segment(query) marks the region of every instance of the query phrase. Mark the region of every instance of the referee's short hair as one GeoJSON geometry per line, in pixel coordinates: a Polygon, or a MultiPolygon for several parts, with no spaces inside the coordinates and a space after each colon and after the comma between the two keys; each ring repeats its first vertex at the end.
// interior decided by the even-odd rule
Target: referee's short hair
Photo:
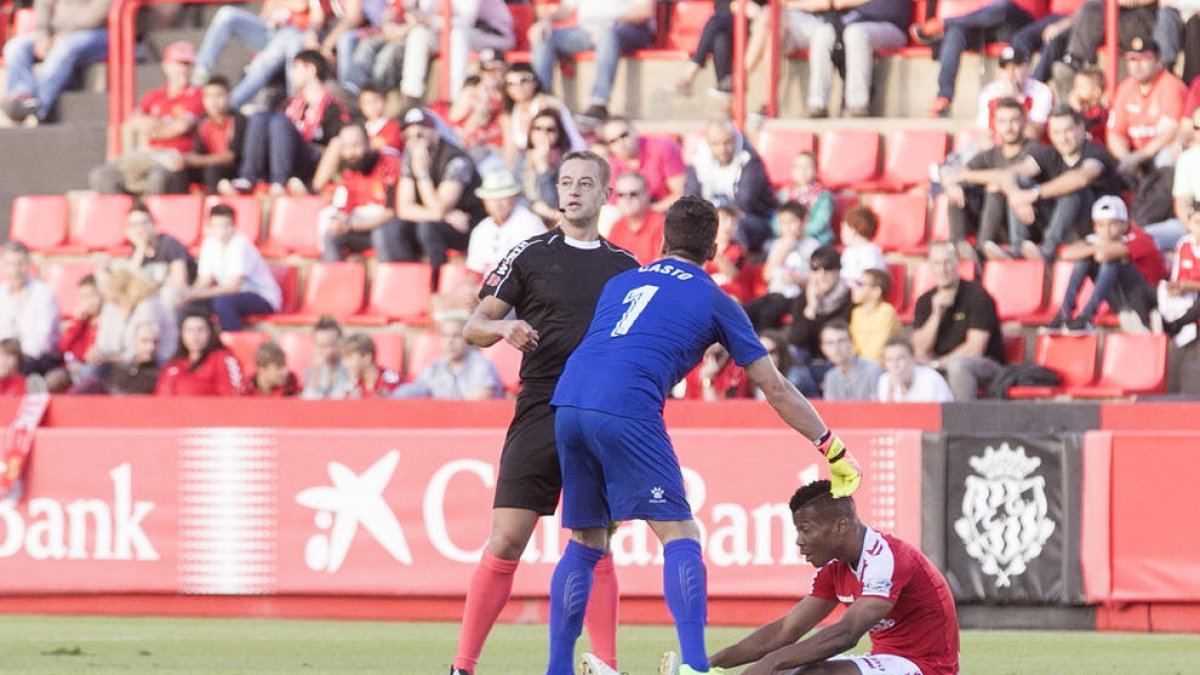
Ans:
{"type": "Polygon", "coordinates": [[[599,174],[600,186],[605,189],[609,187],[611,180],[611,168],[607,159],[596,153],[588,150],[574,151],[565,155],[559,165],[560,167],[568,161],[575,160],[588,161],[593,163],[599,168],[599,174]]]}
{"type": "Polygon", "coordinates": [[[714,246],[718,224],[717,211],[710,202],[697,196],[686,196],[677,200],[668,210],[665,218],[663,251],[665,255],[682,255],[692,260],[703,263],[711,259],[716,251],[714,246]]]}

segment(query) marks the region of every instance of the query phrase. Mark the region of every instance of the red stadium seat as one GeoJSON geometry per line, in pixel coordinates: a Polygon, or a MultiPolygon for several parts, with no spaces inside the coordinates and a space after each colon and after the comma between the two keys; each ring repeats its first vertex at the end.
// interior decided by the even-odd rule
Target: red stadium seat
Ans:
{"type": "Polygon", "coordinates": [[[514,51],[527,51],[531,48],[528,39],[528,30],[537,21],[536,8],[530,4],[506,4],[513,19],[513,27],[516,40],[514,51]]]}
{"type": "Polygon", "coordinates": [[[295,314],[272,316],[273,322],[290,325],[307,324],[326,314],[345,319],[357,313],[362,307],[365,294],[366,270],[363,264],[356,262],[319,262],[309,265],[302,302],[295,314]]]}
{"type": "Polygon", "coordinates": [[[945,160],[948,136],[945,131],[933,129],[901,129],[890,131],[886,136],[884,166],[881,176],[876,180],[859,186],[860,190],[898,191],[925,184],[929,181],[931,164],[942,164],[945,160]]]}
{"type": "Polygon", "coordinates": [[[9,239],[23,243],[34,252],[58,252],[66,241],[68,230],[68,203],[66,197],[59,195],[19,196],[14,199],[12,206],[9,239]]]}
{"type": "Polygon", "coordinates": [[[1167,335],[1148,333],[1136,334],[1116,332],[1109,332],[1105,337],[1102,354],[1099,378],[1094,385],[1068,388],[1067,392],[1070,396],[1080,398],[1116,398],[1139,394],[1165,393],[1168,339],[1167,335]]]}
{"type": "MultiPolygon", "coordinates": [[[[904,310],[900,312],[901,321],[908,324],[913,320],[916,302],[919,297],[932,288],[935,284],[932,268],[926,260],[921,260],[913,269],[907,291],[907,299],[904,310]]],[[[975,280],[976,268],[972,261],[960,260],[958,269],[960,277],[970,280],[975,280]]]]}
{"type": "Polygon", "coordinates": [[[286,356],[288,367],[298,378],[302,378],[311,365],[313,360],[314,342],[313,333],[309,330],[282,333],[278,341],[286,356]]]}
{"type": "Polygon", "coordinates": [[[202,195],[188,195],[152,195],[145,198],[145,203],[154,221],[157,230],[172,235],[186,247],[191,248],[200,241],[201,223],[204,213],[204,204],[202,195]]]}
{"type": "Polygon", "coordinates": [[[982,284],[995,300],[998,315],[1001,321],[1020,321],[1039,313],[1044,303],[1046,269],[1044,262],[1019,259],[1000,261],[988,261],[983,267],[982,284]]]}
{"type": "Polygon", "coordinates": [[[276,198],[272,204],[267,242],[263,247],[265,255],[276,257],[289,254],[311,257],[317,257],[319,248],[318,219],[320,211],[330,203],[322,196],[282,196],[276,198]]]}
{"type": "Polygon", "coordinates": [[[428,263],[380,263],[376,265],[367,305],[362,315],[348,318],[349,323],[385,323],[392,321],[421,324],[428,322],[431,297],[429,282],[431,272],[428,263]]]}
{"type": "Polygon", "coordinates": [[[988,130],[972,126],[972,127],[961,129],[955,132],[952,140],[953,146],[953,151],[958,153],[967,152],[973,154],[983,148],[990,144],[990,133],[988,130]]]}
{"type": "Polygon", "coordinates": [[[299,302],[300,294],[299,272],[297,268],[287,264],[269,263],[268,267],[279,285],[281,290],[281,313],[291,313],[296,311],[299,302]]]}
{"type": "Polygon", "coordinates": [[[823,132],[820,137],[818,159],[818,173],[823,183],[832,189],[847,187],[855,187],[860,183],[865,183],[877,178],[879,167],[880,139],[878,133],[872,130],[854,129],[836,129],[823,132]]]}
{"type": "Polygon", "coordinates": [[[888,270],[892,279],[892,284],[887,297],[885,300],[895,308],[900,313],[905,308],[907,300],[906,290],[907,276],[907,265],[903,263],[888,263],[888,270]]]}
{"type": "Polygon", "coordinates": [[[213,206],[220,204],[224,204],[232,208],[235,214],[236,229],[256,245],[261,242],[262,216],[262,204],[257,195],[222,196],[212,195],[206,198],[204,205],[203,214],[206,219],[213,206]]]}
{"type": "Polygon", "coordinates": [[[442,336],[436,331],[423,331],[416,334],[412,342],[408,357],[406,372],[409,380],[415,379],[423,369],[438,359],[442,354],[444,349],[442,336]]]}
{"type": "Polygon", "coordinates": [[[778,188],[790,184],[793,163],[797,154],[808,152],[814,152],[816,148],[816,137],[811,131],[783,128],[766,127],[759,131],[753,148],[760,154],[773,187],[778,188]]]}
{"type": "Polygon", "coordinates": [[[236,332],[222,332],[220,338],[222,342],[238,361],[244,374],[248,377],[257,371],[255,362],[256,350],[262,344],[271,340],[270,335],[264,332],[244,331],[236,332]]]}
{"type": "Polygon", "coordinates": [[[17,37],[35,33],[37,28],[35,10],[30,8],[17,9],[13,16],[13,28],[11,37],[17,37]]]}
{"type": "Polygon", "coordinates": [[[523,356],[522,352],[504,341],[500,341],[490,347],[484,348],[483,352],[495,367],[506,392],[513,393],[519,392],[521,387],[520,368],[523,356]]]}
{"type": "Polygon", "coordinates": [[[95,273],[96,265],[92,262],[61,262],[49,264],[46,268],[43,278],[45,282],[53,291],[58,300],[60,315],[69,317],[74,312],[79,300],[78,283],[87,275],[95,273]]]}
{"type": "Polygon", "coordinates": [[[1060,387],[1030,386],[1009,387],[1008,394],[1009,398],[1043,398],[1055,396],[1068,388],[1088,385],[1095,379],[1097,340],[1096,334],[1069,335],[1063,334],[1039,334],[1035,347],[1034,362],[1057,373],[1060,378],[1060,387]]]}
{"type": "Polygon", "coordinates": [[[376,352],[376,363],[382,368],[389,369],[399,373],[404,373],[404,359],[405,337],[402,331],[376,333],[371,336],[375,342],[376,352]]]}
{"type": "Polygon", "coordinates": [[[930,241],[947,241],[951,240],[951,233],[948,212],[948,198],[944,193],[940,193],[934,199],[932,209],[932,220],[930,236],[930,241]]]}
{"type": "Polygon", "coordinates": [[[124,234],[126,217],[133,202],[132,197],[125,195],[113,195],[87,194],[79,198],[70,242],[80,245],[92,251],[105,251],[124,247],[126,243],[124,234]]]}
{"type": "MultiPolygon", "coordinates": [[[[1041,326],[1048,324],[1057,314],[1061,308],[1062,304],[1069,282],[1074,263],[1060,260],[1055,262],[1051,270],[1050,290],[1045,309],[1022,320],[1025,325],[1041,326]]],[[[1075,305],[1077,309],[1083,307],[1091,297],[1094,287],[1093,281],[1089,278],[1084,281],[1075,305]]],[[[1102,302],[1097,317],[1112,316],[1106,301],[1102,302]]]]}
{"type": "Polygon", "coordinates": [[[665,39],[664,48],[670,50],[675,50],[689,53],[695,50],[701,33],[705,24],[712,15],[714,6],[712,2],[706,2],[683,0],[679,0],[672,5],[669,29],[665,39]]]}
{"type": "Polygon", "coordinates": [[[478,276],[473,272],[467,269],[465,263],[461,262],[446,263],[440,268],[437,293],[442,294],[461,291],[465,285],[469,283],[478,288],[478,276]]]}
{"type": "Polygon", "coordinates": [[[853,191],[848,190],[834,193],[834,208],[833,219],[830,224],[830,226],[836,238],[840,238],[840,227],[845,213],[851,208],[859,206],[862,202],[859,194],[853,191]]]}
{"type": "Polygon", "coordinates": [[[869,198],[868,204],[878,217],[879,227],[872,241],[885,252],[905,252],[922,250],[926,239],[926,223],[928,196],[924,193],[901,193],[897,194],[877,194],[869,198]]]}

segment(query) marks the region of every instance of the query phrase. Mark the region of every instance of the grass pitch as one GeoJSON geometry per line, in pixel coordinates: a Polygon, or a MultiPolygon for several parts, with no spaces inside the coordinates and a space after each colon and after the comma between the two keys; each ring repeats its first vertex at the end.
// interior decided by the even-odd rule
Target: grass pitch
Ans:
{"type": "MultiPolygon", "coordinates": [[[[430,623],[262,620],[10,616],[0,618],[0,673],[129,673],[152,672],[212,674],[252,673],[259,674],[388,673],[402,675],[445,675],[454,651],[458,626],[447,623],[430,623]]],[[[1038,631],[964,631],[962,635],[962,675],[1102,675],[1183,675],[1200,671],[1200,636],[1038,631]]],[[[547,639],[545,625],[498,625],[487,645],[480,666],[479,675],[537,675],[544,672],[547,639]]],[[[674,633],[670,627],[624,626],[620,630],[623,669],[634,675],[653,674],[661,652],[674,644],[674,633]]],[[[743,628],[713,628],[708,632],[710,647],[723,646],[749,632],[743,628]]]]}

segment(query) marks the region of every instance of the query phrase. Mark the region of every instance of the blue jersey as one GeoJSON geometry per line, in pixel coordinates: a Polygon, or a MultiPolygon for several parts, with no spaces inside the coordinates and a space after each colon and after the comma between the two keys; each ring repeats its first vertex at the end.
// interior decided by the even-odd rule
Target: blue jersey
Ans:
{"type": "Polygon", "coordinates": [[[591,409],[634,418],[659,418],[670,388],[696,366],[709,346],[719,341],[741,367],[767,355],[743,310],[698,267],[675,259],[665,259],[643,267],[622,272],[606,283],[585,337],[568,360],[551,401],[552,405],[591,409]]]}

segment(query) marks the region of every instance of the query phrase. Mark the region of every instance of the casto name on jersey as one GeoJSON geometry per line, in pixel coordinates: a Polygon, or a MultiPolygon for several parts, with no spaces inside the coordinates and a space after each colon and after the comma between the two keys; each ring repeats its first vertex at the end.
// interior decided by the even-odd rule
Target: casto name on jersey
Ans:
{"type": "Polygon", "coordinates": [[[655,263],[651,265],[642,267],[638,269],[639,273],[653,272],[666,275],[671,276],[680,280],[687,280],[693,278],[693,274],[682,269],[669,264],[655,263]]]}

